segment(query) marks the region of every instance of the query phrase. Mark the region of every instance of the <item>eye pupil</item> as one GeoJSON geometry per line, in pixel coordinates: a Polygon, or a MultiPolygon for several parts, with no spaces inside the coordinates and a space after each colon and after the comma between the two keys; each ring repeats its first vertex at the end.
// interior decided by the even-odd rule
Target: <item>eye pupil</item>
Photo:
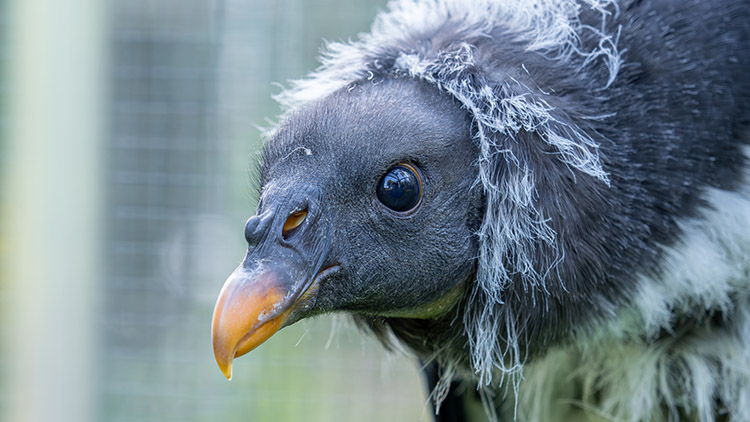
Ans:
{"type": "Polygon", "coordinates": [[[377,186],[377,197],[387,207],[395,211],[401,212],[409,210],[413,208],[418,204],[421,194],[421,185],[419,177],[416,172],[411,166],[403,165],[396,165],[387,171],[383,176],[377,186]]]}

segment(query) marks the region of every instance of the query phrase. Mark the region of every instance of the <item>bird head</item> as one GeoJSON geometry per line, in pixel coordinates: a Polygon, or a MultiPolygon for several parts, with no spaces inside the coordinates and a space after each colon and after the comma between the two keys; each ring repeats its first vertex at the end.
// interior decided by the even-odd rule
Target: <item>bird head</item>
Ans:
{"type": "Polygon", "coordinates": [[[247,353],[283,327],[310,316],[339,311],[371,316],[433,318],[448,311],[458,303],[475,271],[477,250],[476,232],[481,222],[482,188],[476,188],[478,151],[471,134],[471,118],[452,97],[422,81],[394,77],[352,85],[296,110],[286,116],[266,142],[260,168],[260,199],[257,211],[245,224],[245,236],[249,246],[244,260],[225,282],[215,306],[212,328],[214,355],[223,373],[230,379],[233,359],[247,353]]]}
{"type": "Polygon", "coordinates": [[[528,355],[541,351],[620,304],[633,284],[626,265],[609,257],[630,257],[627,263],[642,259],[627,206],[609,188],[609,175],[599,154],[600,140],[608,129],[602,119],[611,114],[600,98],[586,94],[607,79],[588,80],[527,47],[500,27],[489,37],[482,28],[485,12],[469,16],[460,11],[432,16],[434,26],[418,24],[414,31],[402,31],[413,18],[411,11],[399,9],[382,18],[392,23],[373,26],[373,33],[352,44],[332,44],[321,68],[276,97],[288,112],[265,143],[260,170],[260,197],[257,214],[248,220],[244,230],[249,246],[245,259],[225,283],[215,306],[212,329],[215,357],[225,376],[230,377],[232,360],[257,346],[281,328],[303,318],[330,312],[348,312],[383,339],[389,331],[424,359],[472,371],[480,381],[491,379],[493,371],[516,372],[528,355]],[[469,25],[456,17],[479,21],[469,25]]]}

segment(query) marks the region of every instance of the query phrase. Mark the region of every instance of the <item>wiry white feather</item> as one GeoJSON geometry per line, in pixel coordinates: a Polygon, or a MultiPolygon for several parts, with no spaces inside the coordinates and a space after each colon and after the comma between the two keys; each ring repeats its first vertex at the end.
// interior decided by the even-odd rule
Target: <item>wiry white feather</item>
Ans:
{"type": "Polygon", "coordinates": [[[621,62],[616,46],[618,34],[609,34],[604,31],[604,19],[617,11],[617,2],[613,0],[506,0],[397,0],[389,3],[387,12],[378,15],[369,33],[360,34],[358,41],[346,43],[330,42],[325,46],[321,60],[322,66],[306,78],[292,82],[292,87],[280,93],[276,98],[287,109],[321,98],[354,82],[366,78],[369,67],[378,67],[379,63],[370,63],[371,58],[383,55],[382,48],[393,48],[409,37],[440,26],[448,21],[462,21],[471,32],[465,34],[466,38],[484,36],[501,25],[516,35],[517,40],[526,43],[528,51],[535,51],[560,60],[566,60],[572,55],[584,57],[588,62],[601,58],[605,60],[609,69],[608,86],[614,80],[621,62]],[[593,9],[602,14],[603,22],[601,29],[581,24],[578,18],[582,7],[593,9]],[[589,51],[581,49],[580,38],[583,31],[592,31],[600,36],[599,47],[589,51]]]}

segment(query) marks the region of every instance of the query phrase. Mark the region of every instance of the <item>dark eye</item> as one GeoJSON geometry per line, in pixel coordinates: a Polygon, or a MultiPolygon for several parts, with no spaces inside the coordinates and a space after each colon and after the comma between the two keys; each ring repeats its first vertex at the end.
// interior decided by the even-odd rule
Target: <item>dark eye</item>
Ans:
{"type": "Polygon", "coordinates": [[[389,169],[383,176],[378,183],[376,193],[379,200],[387,207],[395,211],[401,212],[410,210],[418,204],[421,197],[421,180],[415,168],[408,164],[397,164],[389,169]]]}

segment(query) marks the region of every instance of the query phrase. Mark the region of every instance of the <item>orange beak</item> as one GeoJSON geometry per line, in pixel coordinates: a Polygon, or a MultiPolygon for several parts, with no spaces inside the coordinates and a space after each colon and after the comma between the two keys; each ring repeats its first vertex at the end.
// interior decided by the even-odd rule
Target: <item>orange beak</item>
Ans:
{"type": "MultiPolygon", "coordinates": [[[[249,251],[242,264],[228,277],[221,290],[214,309],[212,324],[212,337],[214,354],[219,367],[226,378],[231,379],[233,359],[243,355],[257,347],[284,326],[290,317],[294,318],[294,311],[304,309],[317,292],[319,281],[339,271],[339,266],[335,265],[325,269],[311,278],[310,269],[316,266],[296,247],[283,247],[272,253],[266,252],[262,255],[251,255],[249,251]]],[[[282,236],[286,236],[302,225],[307,216],[307,210],[293,213],[285,222],[282,228],[282,236]]],[[[255,226],[262,223],[261,216],[248,220],[248,224],[254,221],[255,226]]],[[[277,241],[270,244],[281,245],[277,241]]]]}
{"type": "Polygon", "coordinates": [[[232,375],[232,362],[234,358],[244,355],[265,341],[281,328],[292,312],[296,294],[289,287],[288,273],[280,268],[258,266],[251,271],[241,265],[229,276],[218,297],[213,314],[212,329],[213,348],[216,360],[223,374],[230,380],[232,375]]]}

